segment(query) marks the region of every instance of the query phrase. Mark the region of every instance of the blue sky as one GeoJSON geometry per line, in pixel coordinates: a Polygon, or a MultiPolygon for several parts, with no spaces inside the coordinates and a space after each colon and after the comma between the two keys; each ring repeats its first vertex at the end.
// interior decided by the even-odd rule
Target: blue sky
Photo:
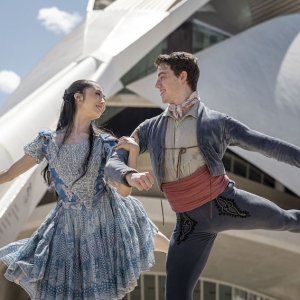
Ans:
{"type": "Polygon", "coordinates": [[[17,86],[19,81],[26,76],[40,59],[69,32],[81,22],[83,21],[86,15],[86,9],[88,0],[24,0],[10,0],[8,1],[1,1],[0,6],[0,35],[1,39],[0,46],[0,104],[13,90],[17,86]]]}

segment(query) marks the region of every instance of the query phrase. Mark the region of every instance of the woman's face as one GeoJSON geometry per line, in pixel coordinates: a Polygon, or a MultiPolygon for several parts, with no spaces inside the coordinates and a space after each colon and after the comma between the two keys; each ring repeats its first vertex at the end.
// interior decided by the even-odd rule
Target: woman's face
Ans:
{"type": "Polygon", "coordinates": [[[102,89],[99,86],[95,85],[94,87],[90,87],[86,88],[82,94],[80,93],[75,93],[75,96],[74,94],[76,100],[77,108],[78,113],[82,114],[91,120],[94,120],[99,118],[105,110],[106,106],[105,105],[105,100],[102,89]]]}

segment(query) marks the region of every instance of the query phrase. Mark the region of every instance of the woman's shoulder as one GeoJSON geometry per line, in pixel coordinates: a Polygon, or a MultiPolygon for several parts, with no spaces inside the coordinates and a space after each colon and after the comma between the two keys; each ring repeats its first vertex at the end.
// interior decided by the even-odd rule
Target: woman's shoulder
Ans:
{"type": "Polygon", "coordinates": [[[108,143],[116,143],[117,141],[117,136],[116,138],[113,134],[102,129],[98,129],[97,127],[96,131],[94,128],[94,136],[98,138],[103,142],[108,143]]]}
{"type": "Polygon", "coordinates": [[[112,135],[108,133],[103,132],[103,133],[100,134],[99,137],[101,139],[102,143],[107,144],[110,146],[115,146],[117,142],[117,138],[112,135]]]}
{"type": "Polygon", "coordinates": [[[37,137],[40,139],[48,139],[52,138],[53,134],[53,131],[49,129],[43,129],[39,131],[37,137]]]}

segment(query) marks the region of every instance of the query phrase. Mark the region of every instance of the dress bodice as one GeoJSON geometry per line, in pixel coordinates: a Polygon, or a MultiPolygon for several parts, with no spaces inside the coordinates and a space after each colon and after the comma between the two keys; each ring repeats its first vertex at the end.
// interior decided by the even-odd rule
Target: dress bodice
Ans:
{"type": "Polygon", "coordinates": [[[103,171],[106,160],[110,155],[114,146],[116,143],[116,139],[106,134],[94,136],[93,147],[85,175],[81,176],[84,171],[83,167],[89,151],[89,140],[78,144],[65,144],[60,147],[56,144],[53,133],[49,132],[46,134],[45,132],[41,132],[37,138],[32,142],[25,146],[25,153],[35,158],[39,164],[45,157],[49,164],[52,183],[57,191],[60,198],[63,198],[59,191],[62,187],[69,192],[75,195],[82,201],[91,200],[104,182],[104,178],[103,171]]]}

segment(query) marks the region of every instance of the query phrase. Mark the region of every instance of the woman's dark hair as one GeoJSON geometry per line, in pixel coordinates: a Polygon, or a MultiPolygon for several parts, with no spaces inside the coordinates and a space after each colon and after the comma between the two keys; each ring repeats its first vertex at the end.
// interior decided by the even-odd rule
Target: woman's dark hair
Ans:
{"type": "Polygon", "coordinates": [[[192,91],[196,91],[197,87],[197,83],[200,75],[200,71],[199,67],[197,63],[197,58],[193,55],[191,53],[183,52],[174,52],[170,54],[162,54],[158,56],[155,62],[155,66],[157,67],[161,64],[165,64],[169,65],[171,69],[177,77],[179,76],[182,71],[186,71],[187,73],[187,81],[192,91]]]}
{"type": "MultiPolygon", "coordinates": [[[[59,149],[58,154],[62,146],[71,134],[74,124],[74,119],[76,111],[76,107],[74,95],[79,92],[85,97],[85,89],[91,87],[100,87],[96,82],[88,80],[77,80],[70,85],[65,91],[63,97],[63,102],[56,130],[57,131],[61,130],[64,131],[63,139],[59,144],[59,149]]],[[[98,127],[94,124],[91,123],[89,133],[89,150],[85,158],[83,166],[83,173],[73,183],[73,184],[85,175],[87,171],[89,162],[92,152],[94,140],[94,133],[99,133],[104,130],[98,127]]],[[[42,172],[43,176],[47,184],[50,185],[52,180],[51,179],[49,168],[49,162],[42,172]]]]}

